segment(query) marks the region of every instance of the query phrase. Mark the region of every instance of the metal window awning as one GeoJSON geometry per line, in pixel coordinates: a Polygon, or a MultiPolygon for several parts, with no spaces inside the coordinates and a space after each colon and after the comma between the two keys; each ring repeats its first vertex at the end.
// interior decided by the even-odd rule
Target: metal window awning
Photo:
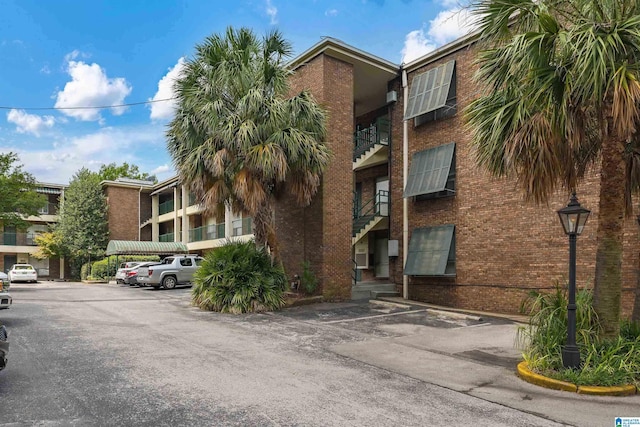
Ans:
{"type": "Polygon", "coordinates": [[[188,249],[186,245],[180,242],[164,242],[136,241],[111,240],[108,244],[106,251],[106,255],[148,255],[164,255],[182,253],[188,253],[188,249]]]}
{"type": "Polygon", "coordinates": [[[35,192],[42,194],[51,194],[58,195],[62,193],[61,189],[57,188],[43,187],[37,187],[35,192]]]}
{"type": "Polygon", "coordinates": [[[410,241],[406,264],[404,270],[404,275],[421,276],[441,276],[445,275],[448,260],[454,233],[455,226],[451,224],[441,226],[417,228],[413,230],[410,241]]]}
{"type": "Polygon", "coordinates": [[[405,198],[420,195],[442,192],[446,189],[447,181],[451,170],[452,162],[455,150],[455,143],[450,143],[445,145],[421,151],[414,154],[412,160],[406,186],[403,197],[405,198]]]}
{"type": "Polygon", "coordinates": [[[451,85],[455,64],[455,60],[453,60],[425,72],[414,77],[411,84],[404,119],[407,120],[430,112],[445,107],[451,85]]]}

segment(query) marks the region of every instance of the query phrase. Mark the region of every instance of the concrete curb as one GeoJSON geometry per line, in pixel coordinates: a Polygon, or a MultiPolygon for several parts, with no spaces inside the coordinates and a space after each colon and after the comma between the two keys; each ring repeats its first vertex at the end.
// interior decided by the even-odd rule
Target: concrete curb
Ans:
{"type": "Polygon", "coordinates": [[[535,373],[529,370],[527,363],[523,361],[517,365],[517,373],[520,378],[527,382],[547,388],[551,389],[574,392],[587,395],[610,396],[627,396],[637,394],[637,389],[635,385],[611,386],[607,387],[601,386],[578,386],[572,383],[562,381],[549,378],[535,373]]]}

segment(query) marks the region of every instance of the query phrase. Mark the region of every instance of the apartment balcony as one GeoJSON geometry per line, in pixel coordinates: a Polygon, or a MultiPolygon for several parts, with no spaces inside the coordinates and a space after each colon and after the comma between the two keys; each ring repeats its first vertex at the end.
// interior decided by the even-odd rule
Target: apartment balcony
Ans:
{"type": "Polygon", "coordinates": [[[233,237],[253,234],[253,222],[251,217],[246,218],[238,219],[232,221],[232,233],[233,237]]]}
{"type": "Polygon", "coordinates": [[[355,171],[388,162],[389,154],[389,147],[391,140],[391,128],[389,118],[377,118],[376,122],[369,127],[357,130],[354,135],[353,171],[355,171]]]}
{"type": "Polygon", "coordinates": [[[225,237],[225,226],[224,222],[219,224],[213,224],[199,227],[189,230],[189,242],[196,242],[219,239],[225,237]]]}
{"type": "Polygon", "coordinates": [[[0,241],[1,244],[7,246],[37,246],[35,239],[36,233],[26,233],[6,232],[2,233],[2,238],[0,241]]]}
{"type": "Polygon", "coordinates": [[[161,242],[174,242],[174,233],[172,232],[170,233],[168,233],[159,235],[159,237],[158,241],[161,242]]]}
{"type": "Polygon", "coordinates": [[[161,215],[175,211],[174,210],[174,200],[169,200],[159,204],[159,215],[161,215]]]}

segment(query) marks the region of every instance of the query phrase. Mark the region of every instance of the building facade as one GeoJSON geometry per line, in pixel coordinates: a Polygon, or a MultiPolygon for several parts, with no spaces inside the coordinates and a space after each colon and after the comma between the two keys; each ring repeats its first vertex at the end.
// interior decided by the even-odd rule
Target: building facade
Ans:
{"type": "Polygon", "coordinates": [[[26,219],[29,223],[27,230],[18,230],[14,227],[4,226],[2,232],[2,239],[0,243],[0,269],[6,273],[15,263],[27,263],[33,265],[41,279],[59,279],[64,277],[64,261],[57,258],[39,260],[32,255],[38,250],[34,239],[38,234],[49,231],[51,226],[58,222],[58,215],[64,196],[65,185],[38,182],[36,191],[47,199],[47,203],[39,212],[37,216],[30,216],[26,219]]]}
{"type": "MultiPolygon", "coordinates": [[[[277,201],[274,212],[280,251],[288,276],[301,275],[303,262],[310,262],[324,296],[334,300],[349,299],[357,287],[370,283],[392,284],[404,298],[463,308],[517,313],[525,297],[532,291],[547,291],[565,283],[568,275],[568,243],[555,212],[568,204],[568,191],[558,191],[544,207],[528,202],[512,180],[494,178],[477,166],[462,112],[478,94],[478,86],[474,83],[476,42],[471,34],[410,63],[400,66],[328,37],[290,62],[292,93],[308,88],[328,112],[327,141],[332,156],[319,190],[309,206],[299,207],[287,190],[277,201]]],[[[203,253],[221,246],[227,238],[252,239],[252,220],[227,209],[221,217],[209,216],[175,176],[158,184],[123,179],[102,182],[108,199],[109,233],[112,240],[172,241],[185,243],[191,252],[203,253]]],[[[593,281],[599,196],[599,172],[596,166],[577,189],[580,202],[593,212],[578,242],[577,286],[589,286],[593,281]]],[[[637,221],[629,219],[625,226],[623,270],[623,315],[631,312],[638,273],[639,235],[637,221]]]]}
{"type": "MultiPolygon", "coordinates": [[[[544,207],[528,202],[512,180],[494,178],[477,166],[462,112],[478,94],[474,61],[478,48],[474,36],[468,36],[401,67],[328,37],[291,62],[293,90],[309,89],[328,112],[328,141],[333,157],[317,197],[308,209],[291,208],[289,201],[278,205],[280,232],[286,238],[282,243],[287,271],[298,272],[301,260],[311,260],[327,297],[347,297],[356,277],[362,282],[392,282],[404,298],[463,308],[516,313],[531,290],[544,291],[566,283],[568,272],[568,243],[555,211],[567,205],[569,192],[559,190],[544,207]]],[[[593,211],[584,232],[578,240],[577,280],[580,287],[593,284],[599,195],[599,173],[595,167],[577,190],[581,204],[593,211]]],[[[639,235],[635,215],[626,222],[623,264],[623,313],[631,313],[638,272],[639,235]]]]}

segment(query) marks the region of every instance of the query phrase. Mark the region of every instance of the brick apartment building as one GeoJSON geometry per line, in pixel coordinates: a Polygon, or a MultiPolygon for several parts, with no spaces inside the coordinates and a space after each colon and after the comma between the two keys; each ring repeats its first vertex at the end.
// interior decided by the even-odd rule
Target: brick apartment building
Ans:
{"type": "Polygon", "coordinates": [[[38,182],[36,191],[41,194],[47,199],[47,203],[39,212],[37,216],[30,216],[26,219],[30,224],[26,230],[18,230],[14,227],[4,226],[2,232],[2,239],[0,243],[0,270],[6,273],[15,263],[29,263],[37,270],[39,278],[48,279],[58,279],[64,277],[64,262],[57,258],[40,260],[34,257],[33,253],[38,249],[34,239],[37,234],[48,231],[50,225],[58,222],[58,212],[64,196],[65,185],[45,183],[38,182]]]}
{"type": "MultiPolygon", "coordinates": [[[[328,111],[328,144],[333,155],[317,195],[309,206],[300,208],[286,192],[274,208],[281,255],[288,275],[301,274],[303,261],[309,261],[327,298],[349,299],[361,290],[390,285],[406,298],[469,309],[516,312],[528,291],[553,289],[555,281],[565,282],[568,272],[568,242],[555,212],[568,204],[568,193],[558,192],[545,207],[523,202],[523,195],[509,180],[493,178],[476,166],[462,112],[479,90],[472,80],[477,46],[473,35],[459,39],[402,67],[331,38],[325,38],[290,62],[292,92],[307,88],[328,111]]],[[[108,201],[110,239],[184,242],[190,251],[202,253],[222,245],[227,237],[247,239],[252,237],[251,219],[229,211],[221,218],[207,217],[175,176],[158,184],[124,179],[102,182],[108,201]]],[[[592,171],[578,190],[579,201],[593,212],[578,242],[577,282],[579,287],[593,283],[599,194],[598,170],[592,171]]],[[[623,313],[630,314],[637,277],[639,245],[638,225],[633,219],[625,224],[623,268],[623,313]]]]}
{"type": "MultiPolygon", "coordinates": [[[[523,194],[509,180],[493,178],[476,166],[462,112],[477,95],[474,60],[478,48],[471,34],[401,67],[328,37],[294,59],[289,66],[295,71],[291,79],[294,91],[307,87],[328,110],[328,141],[333,157],[317,197],[307,209],[291,208],[292,203],[282,201],[276,213],[287,272],[299,272],[301,260],[309,260],[320,278],[326,296],[350,297],[352,278],[355,265],[362,282],[390,282],[409,299],[472,309],[516,312],[530,290],[552,289],[556,280],[564,282],[568,274],[568,241],[555,212],[567,204],[569,194],[559,191],[545,207],[524,202],[523,194]]],[[[577,285],[592,285],[595,263],[599,184],[597,170],[590,173],[577,192],[581,204],[593,212],[578,242],[577,285]]],[[[626,221],[623,268],[623,311],[630,314],[637,277],[639,245],[638,226],[635,220],[626,221]]]]}

